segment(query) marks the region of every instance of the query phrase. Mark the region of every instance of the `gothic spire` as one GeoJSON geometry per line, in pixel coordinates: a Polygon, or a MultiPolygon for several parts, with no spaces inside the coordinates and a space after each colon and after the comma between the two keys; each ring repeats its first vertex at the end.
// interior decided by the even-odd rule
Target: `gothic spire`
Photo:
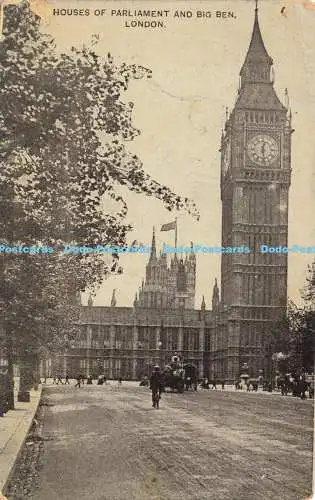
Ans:
{"type": "Polygon", "coordinates": [[[189,260],[191,261],[195,261],[196,259],[196,257],[194,251],[194,244],[195,243],[191,242],[190,249],[191,249],[190,251],[189,260]]]}
{"type": "Polygon", "coordinates": [[[205,303],[204,294],[202,298],[201,309],[204,310],[205,310],[206,304],[205,303]]]}
{"type": "Polygon", "coordinates": [[[135,308],[138,304],[138,296],[136,292],[134,301],[133,304],[135,308]]]}
{"type": "Polygon", "coordinates": [[[155,228],[153,227],[152,243],[151,248],[151,252],[149,262],[155,261],[157,258],[156,249],[155,232],[155,228]]]}
{"type": "Polygon", "coordinates": [[[256,1],[255,16],[253,30],[251,40],[245,60],[240,73],[242,87],[245,83],[264,82],[271,83],[270,73],[270,69],[273,63],[272,59],[268,54],[264,44],[260,29],[258,17],[258,5],[256,1]]]}
{"type": "Polygon", "coordinates": [[[115,307],[117,302],[116,299],[115,295],[116,289],[113,289],[113,291],[111,301],[111,307],[115,307]]]}
{"type": "Polygon", "coordinates": [[[212,308],[213,310],[217,310],[219,306],[220,302],[220,297],[219,288],[217,282],[217,278],[215,278],[215,283],[213,288],[212,303],[212,308]]]}

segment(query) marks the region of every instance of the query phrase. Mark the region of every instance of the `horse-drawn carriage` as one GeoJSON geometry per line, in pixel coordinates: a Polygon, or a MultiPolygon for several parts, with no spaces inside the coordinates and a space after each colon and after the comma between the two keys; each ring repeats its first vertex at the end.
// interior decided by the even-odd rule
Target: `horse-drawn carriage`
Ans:
{"type": "Polygon", "coordinates": [[[180,393],[184,393],[185,384],[184,373],[184,369],[175,367],[170,364],[165,367],[162,373],[162,377],[164,390],[169,387],[172,391],[176,391],[180,393]]]}
{"type": "Polygon", "coordinates": [[[183,363],[180,358],[176,353],[172,358],[171,362],[165,367],[162,373],[162,376],[164,380],[164,388],[169,388],[178,392],[182,394],[186,388],[187,392],[190,389],[197,390],[198,381],[197,370],[196,366],[190,363],[183,363]]]}

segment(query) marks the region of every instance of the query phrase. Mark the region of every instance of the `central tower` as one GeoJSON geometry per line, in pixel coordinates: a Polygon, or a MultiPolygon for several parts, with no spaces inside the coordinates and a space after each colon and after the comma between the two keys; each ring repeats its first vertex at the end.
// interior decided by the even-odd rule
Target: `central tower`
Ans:
{"type": "Polygon", "coordinates": [[[238,377],[243,364],[247,363],[252,376],[259,376],[259,370],[267,369],[263,354],[268,331],[286,308],[287,296],[287,254],[261,253],[261,245],[278,246],[287,246],[288,232],[288,195],[291,173],[291,111],[281,103],[274,90],[273,62],[266,49],[261,34],[258,18],[258,9],[256,4],[253,32],[247,54],[240,72],[240,83],[237,99],[233,110],[227,117],[221,140],[221,189],[222,211],[222,247],[233,247],[248,246],[252,252],[248,254],[222,254],[221,273],[222,303],[229,319],[226,331],[224,363],[227,377],[238,377]]]}

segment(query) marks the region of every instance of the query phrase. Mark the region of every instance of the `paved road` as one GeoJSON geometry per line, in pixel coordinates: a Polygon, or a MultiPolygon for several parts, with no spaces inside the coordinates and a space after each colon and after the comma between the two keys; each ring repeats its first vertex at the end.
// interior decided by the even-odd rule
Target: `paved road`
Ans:
{"type": "Polygon", "coordinates": [[[119,391],[116,386],[85,386],[80,389],[69,387],[49,387],[44,391],[53,406],[45,406],[43,436],[51,439],[45,442],[42,453],[39,487],[34,490],[32,496],[35,500],[124,500],[129,499],[144,500],[203,499],[222,500],[269,499],[304,500],[311,490],[313,402],[278,395],[215,391],[205,391],[163,395],[160,410],[151,407],[149,390],[132,383],[124,383],[119,391]]]}

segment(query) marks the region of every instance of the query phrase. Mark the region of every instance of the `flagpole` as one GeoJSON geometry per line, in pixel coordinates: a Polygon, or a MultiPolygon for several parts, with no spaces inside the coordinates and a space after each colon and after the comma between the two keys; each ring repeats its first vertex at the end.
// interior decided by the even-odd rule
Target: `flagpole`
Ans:
{"type": "MultiPolygon", "coordinates": [[[[175,248],[176,250],[177,248],[177,220],[178,220],[176,216],[175,221],[175,248]]],[[[177,251],[175,250],[175,255],[177,255],[177,251]]]]}

